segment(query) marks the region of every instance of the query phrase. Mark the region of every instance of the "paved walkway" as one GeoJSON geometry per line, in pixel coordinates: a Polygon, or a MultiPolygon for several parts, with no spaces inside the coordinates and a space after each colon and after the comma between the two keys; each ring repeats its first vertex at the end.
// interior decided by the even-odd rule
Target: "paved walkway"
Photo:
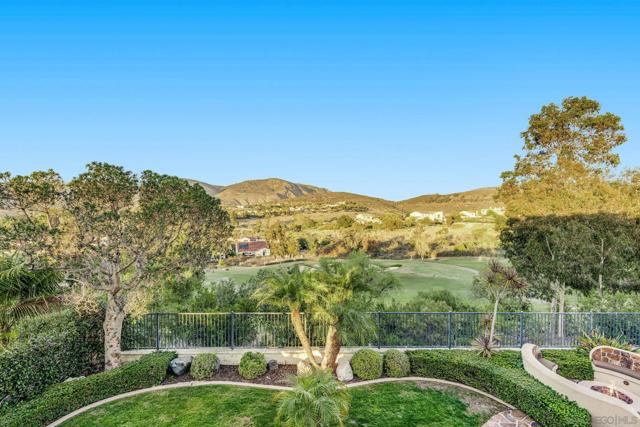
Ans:
{"type": "Polygon", "coordinates": [[[497,414],[484,424],[483,427],[535,427],[539,425],[526,415],[520,411],[515,409],[510,409],[497,414]]]}

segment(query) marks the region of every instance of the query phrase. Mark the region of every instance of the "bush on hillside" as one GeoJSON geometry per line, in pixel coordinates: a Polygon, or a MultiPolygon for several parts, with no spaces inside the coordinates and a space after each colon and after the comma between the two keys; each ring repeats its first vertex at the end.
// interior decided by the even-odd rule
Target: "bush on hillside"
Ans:
{"type": "Polygon", "coordinates": [[[368,380],[376,379],[382,377],[383,367],[383,356],[379,353],[370,349],[361,349],[354,354],[350,362],[354,375],[361,379],[368,380]]]}
{"type": "Polygon", "coordinates": [[[420,350],[407,352],[410,360],[412,374],[423,377],[436,378],[461,383],[483,391],[499,398],[521,410],[533,418],[540,425],[544,427],[591,427],[591,417],[588,412],[533,378],[522,369],[503,366],[494,363],[493,359],[484,359],[469,351],[443,350],[420,350]]]}
{"type": "Polygon", "coordinates": [[[42,392],[52,384],[63,381],[67,378],[88,375],[101,369],[103,361],[103,348],[102,319],[98,316],[79,316],[69,310],[27,319],[16,327],[19,338],[0,352],[0,398],[12,402],[28,399],[42,392]]]}
{"type": "Polygon", "coordinates": [[[410,372],[410,364],[408,356],[405,353],[395,349],[390,349],[385,352],[383,360],[385,374],[390,377],[403,377],[407,376],[410,372]]]}
{"type": "Polygon", "coordinates": [[[212,378],[219,370],[220,364],[218,357],[215,353],[203,353],[195,356],[192,362],[190,370],[191,375],[194,379],[199,380],[204,380],[212,378]]]}
{"type": "Polygon", "coordinates": [[[35,398],[17,405],[6,407],[0,414],[0,427],[38,427],[45,426],[67,414],[94,402],[113,396],[138,389],[159,385],[166,377],[168,367],[171,360],[177,356],[174,352],[158,352],[143,356],[140,360],[126,364],[118,368],[73,381],[57,384],[49,388],[41,395],[35,398]]]}
{"type": "Polygon", "coordinates": [[[254,379],[266,373],[267,369],[267,363],[264,354],[256,352],[245,352],[242,357],[238,368],[240,375],[244,378],[249,380],[254,379]]]}

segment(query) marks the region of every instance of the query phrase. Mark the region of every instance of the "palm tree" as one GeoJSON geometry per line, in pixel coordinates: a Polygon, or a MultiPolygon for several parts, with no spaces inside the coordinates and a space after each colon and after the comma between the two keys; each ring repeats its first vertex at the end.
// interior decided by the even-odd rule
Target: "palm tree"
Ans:
{"type": "Polygon", "coordinates": [[[308,273],[300,266],[296,265],[287,269],[268,271],[261,281],[261,287],[255,292],[254,297],[258,300],[260,305],[271,305],[288,309],[291,314],[291,322],[311,365],[317,369],[318,365],[313,355],[310,342],[305,329],[302,317],[302,312],[317,303],[318,298],[324,289],[321,285],[314,286],[308,279],[308,273]]]}
{"type": "Polygon", "coordinates": [[[315,287],[324,287],[326,291],[323,298],[319,298],[313,306],[313,315],[316,320],[322,321],[328,324],[324,355],[321,365],[322,369],[335,369],[342,339],[347,338],[347,334],[351,332],[361,332],[372,327],[372,317],[367,311],[375,299],[385,292],[396,287],[398,283],[396,278],[381,267],[371,263],[366,255],[359,253],[353,253],[344,261],[323,259],[312,277],[315,287]]]}
{"type": "Polygon", "coordinates": [[[48,269],[31,269],[23,259],[15,256],[8,256],[0,259],[0,336],[6,336],[17,322],[22,319],[44,313],[59,308],[62,302],[61,298],[60,275],[56,271],[48,269]]]}
{"type": "Polygon", "coordinates": [[[338,382],[329,371],[315,369],[310,375],[293,377],[293,390],[279,393],[276,397],[278,405],[275,421],[276,426],[281,427],[339,427],[344,426],[344,419],[348,414],[350,406],[350,396],[347,388],[338,382]]]}

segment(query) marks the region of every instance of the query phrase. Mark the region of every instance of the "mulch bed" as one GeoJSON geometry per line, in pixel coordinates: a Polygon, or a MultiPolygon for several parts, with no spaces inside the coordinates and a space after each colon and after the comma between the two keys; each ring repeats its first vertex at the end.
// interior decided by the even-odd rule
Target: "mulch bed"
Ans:
{"type": "MultiPolygon", "coordinates": [[[[221,365],[217,374],[208,380],[215,381],[221,381],[238,382],[259,384],[288,386],[290,384],[288,380],[289,377],[296,374],[296,366],[292,365],[280,365],[276,371],[268,372],[264,375],[253,380],[245,380],[238,372],[238,367],[233,365],[221,365]]],[[[162,384],[162,385],[195,381],[189,373],[181,376],[169,375],[162,384]]]]}

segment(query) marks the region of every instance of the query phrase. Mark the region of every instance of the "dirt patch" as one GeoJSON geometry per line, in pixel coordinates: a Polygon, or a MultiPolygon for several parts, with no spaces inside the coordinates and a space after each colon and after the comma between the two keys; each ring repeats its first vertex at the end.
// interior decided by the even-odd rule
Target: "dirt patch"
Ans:
{"type": "MultiPolygon", "coordinates": [[[[290,385],[289,377],[296,374],[296,366],[290,365],[280,365],[276,371],[268,372],[264,375],[253,380],[247,380],[240,376],[237,366],[229,365],[222,365],[217,374],[207,380],[216,381],[223,381],[248,383],[286,386],[290,385]]],[[[179,376],[169,375],[162,384],[173,384],[183,382],[188,382],[197,381],[189,374],[179,376]]]]}

